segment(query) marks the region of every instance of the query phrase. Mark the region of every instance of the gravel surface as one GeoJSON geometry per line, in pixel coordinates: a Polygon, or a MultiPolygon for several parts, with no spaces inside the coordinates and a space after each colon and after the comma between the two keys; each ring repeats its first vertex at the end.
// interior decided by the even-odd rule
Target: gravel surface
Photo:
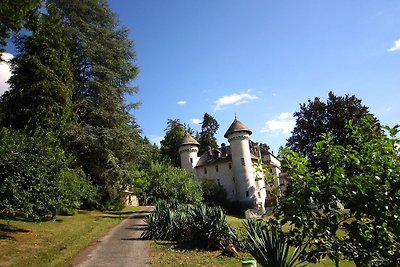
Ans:
{"type": "Polygon", "coordinates": [[[104,266],[119,266],[117,267],[129,266],[133,267],[140,266],[147,266],[150,241],[140,239],[141,234],[146,225],[143,218],[152,210],[152,207],[146,207],[141,211],[135,213],[115,227],[111,231],[78,254],[71,263],[71,266],[81,267],[104,266]]]}

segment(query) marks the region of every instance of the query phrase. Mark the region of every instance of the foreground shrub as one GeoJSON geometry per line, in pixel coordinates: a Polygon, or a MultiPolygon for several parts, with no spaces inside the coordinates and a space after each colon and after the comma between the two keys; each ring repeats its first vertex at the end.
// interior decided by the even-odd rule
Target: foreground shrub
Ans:
{"type": "Polygon", "coordinates": [[[188,203],[193,204],[201,202],[203,200],[202,195],[202,191],[200,183],[193,178],[193,174],[188,173],[186,170],[172,166],[172,165],[156,163],[152,163],[149,168],[135,179],[135,188],[141,202],[147,205],[156,203],[158,201],[176,201],[180,203],[188,203]]]}
{"type": "Polygon", "coordinates": [[[148,225],[142,236],[144,239],[151,239],[171,241],[177,241],[179,246],[202,248],[213,250],[222,248],[235,241],[236,237],[232,230],[225,220],[225,214],[221,207],[208,207],[203,204],[194,205],[180,204],[171,204],[164,201],[157,203],[154,212],[145,219],[148,225]]]}
{"type": "Polygon", "coordinates": [[[290,267],[298,265],[296,262],[299,257],[299,249],[297,249],[291,254],[289,254],[289,249],[290,247],[283,233],[279,230],[277,225],[272,224],[268,224],[262,221],[249,220],[244,224],[247,234],[244,244],[249,253],[254,257],[261,266],[271,266],[290,267]]]}
{"type": "Polygon", "coordinates": [[[218,206],[227,207],[228,203],[226,195],[226,192],[224,188],[216,183],[214,179],[208,178],[207,176],[202,180],[201,184],[203,195],[203,200],[206,205],[211,206],[218,206]]]}
{"type": "Polygon", "coordinates": [[[67,213],[72,213],[80,206],[80,200],[89,189],[89,183],[75,171],[68,168],[69,162],[63,151],[58,144],[57,140],[50,134],[38,131],[30,136],[5,128],[0,128],[0,215],[10,218],[17,216],[22,216],[31,220],[43,220],[49,215],[55,216],[61,210],[67,213]]]}

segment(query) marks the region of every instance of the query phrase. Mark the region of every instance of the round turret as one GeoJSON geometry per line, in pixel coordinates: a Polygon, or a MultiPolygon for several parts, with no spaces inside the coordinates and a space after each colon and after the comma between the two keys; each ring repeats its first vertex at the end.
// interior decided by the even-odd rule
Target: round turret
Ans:
{"type": "Polygon", "coordinates": [[[199,159],[198,155],[198,152],[200,144],[188,133],[186,133],[182,140],[181,144],[179,147],[179,151],[181,162],[181,167],[185,169],[190,172],[193,172],[195,167],[196,166],[199,159]]]}
{"type": "Polygon", "coordinates": [[[252,164],[252,160],[250,151],[249,146],[250,135],[253,134],[251,130],[241,122],[235,118],[235,119],[229,128],[224,135],[228,140],[231,146],[231,151],[233,170],[233,174],[235,178],[236,182],[237,196],[237,200],[249,206],[253,204],[256,200],[256,190],[254,174],[254,170],[252,164]]]}

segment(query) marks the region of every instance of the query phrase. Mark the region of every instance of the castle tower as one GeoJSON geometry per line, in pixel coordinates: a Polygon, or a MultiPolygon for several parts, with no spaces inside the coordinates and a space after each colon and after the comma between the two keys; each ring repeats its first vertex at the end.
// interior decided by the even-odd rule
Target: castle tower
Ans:
{"type": "Polygon", "coordinates": [[[179,152],[181,161],[181,167],[190,172],[194,173],[195,169],[195,165],[196,166],[199,159],[198,154],[198,152],[200,144],[188,133],[186,133],[179,148],[179,152]]]}
{"type": "Polygon", "coordinates": [[[254,169],[252,165],[252,160],[249,145],[250,135],[253,133],[244,124],[235,118],[235,119],[223,137],[227,138],[231,146],[231,151],[233,171],[234,179],[235,177],[236,197],[237,201],[245,208],[253,208],[258,202],[257,197],[258,191],[257,193],[256,182],[254,176],[254,169]]]}

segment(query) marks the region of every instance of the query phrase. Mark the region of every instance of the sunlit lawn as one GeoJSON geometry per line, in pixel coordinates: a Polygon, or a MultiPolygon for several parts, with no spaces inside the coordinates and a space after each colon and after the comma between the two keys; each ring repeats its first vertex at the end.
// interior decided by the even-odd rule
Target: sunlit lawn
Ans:
{"type": "Polygon", "coordinates": [[[19,220],[13,220],[9,221],[0,219],[0,266],[63,266],[77,253],[98,237],[103,235],[113,226],[117,224],[134,211],[140,210],[144,207],[127,207],[121,212],[115,212],[109,213],[97,211],[81,211],[77,214],[73,216],[57,216],[55,221],[49,221],[38,223],[19,220]]]}

